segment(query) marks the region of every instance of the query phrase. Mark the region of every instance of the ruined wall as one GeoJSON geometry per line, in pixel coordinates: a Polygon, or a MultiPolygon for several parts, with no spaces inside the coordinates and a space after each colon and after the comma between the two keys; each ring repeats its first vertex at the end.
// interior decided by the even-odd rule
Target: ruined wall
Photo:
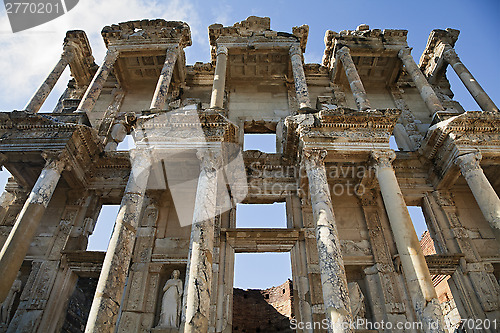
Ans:
{"type": "Polygon", "coordinates": [[[294,318],[292,283],[290,280],[281,285],[263,290],[252,289],[246,290],[235,288],[233,292],[233,332],[294,332],[290,328],[290,319],[294,318]]]}

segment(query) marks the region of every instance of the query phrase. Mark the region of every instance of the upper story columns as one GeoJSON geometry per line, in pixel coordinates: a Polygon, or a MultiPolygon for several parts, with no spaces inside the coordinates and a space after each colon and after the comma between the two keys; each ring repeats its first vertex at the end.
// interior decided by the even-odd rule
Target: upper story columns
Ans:
{"type": "Polygon", "coordinates": [[[108,77],[111,72],[116,61],[120,53],[117,49],[111,48],[107,50],[104,60],[102,64],[99,68],[92,81],[86,91],[76,111],[88,113],[91,112],[95,105],[103,87],[108,77]]]}
{"type": "Polygon", "coordinates": [[[483,111],[493,111],[498,112],[499,110],[495,104],[490,98],[477,81],[461,61],[454,49],[451,45],[446,45],[443,54],[444,60],[451,66],[475,100],[483,111]]]}
{"type": "Polygon", "coordinates": [[[223,109],[224,96],[225,92],[226,75],[228,52],[228,48],[222,44],[217,47],[217,56],[216,65],[213,84],[211,97],[210,108],[223,109]]]}
{"type": "Polygon", "coordinates": [[[349,48],[344,46],[337,52],[337,56],[342,62],[351,90],[356,102],[357,107],[361,112],[372,108],[369,101],[364,87],[355,65],[351,56],[349,48]]]}
{"type": "Polygon", "coordinates": [[[26,111],[36,113],[38,112],[57,82],[69,63],[73,59],[74,55],[71,47],[65,44],[64,50],[59,60],[45,80],[41,85],[28,103],[25,108],[26,111]]]}
{"type": "Polygon", "coordinates": [[[411,48],[406,47],[399,50],[398,56],[403,63],[408,73],[411,77],[428,108],[431,112],[432,115],[440,111],[444,111],[444,108],[434,90],[427,80],[424,75],[421,71],[411,55],[411,48]]]}
{"type": "Polygon", "coordinates": [[[294,80],[296,96],[299,109],[311,109],[311,101],[310,101],[308,89],[302,61],[302,53],[299,45],[293,44],[289,50],[290,58],[294,80]]]}
{"type": "Polygon", "coordinates": [[[176,63],[179,53],[179,46],[167,47],[165,62],[163,66],[161,72],[152,100],[150,108],[153,109],[164,109],[166,103],[168,91],[174,71],[176,63]]]}

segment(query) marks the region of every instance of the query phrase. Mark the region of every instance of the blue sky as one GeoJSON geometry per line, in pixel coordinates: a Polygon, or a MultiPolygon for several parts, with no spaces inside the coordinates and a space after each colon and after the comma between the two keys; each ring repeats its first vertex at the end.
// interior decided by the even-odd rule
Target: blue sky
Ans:
{"type": "MultiPolygon", "coordinates": [[[[500,89],[496,81],[500,77],[498,25],[500,17],[500,1],[493,0],[395,1],[286,1],[282,0],[270,1],[214,1],[192,0],[155,1],[147,0],[81,0],[79,4],[67,14],[55,20],[24,32],[13,34],[10,29],[4,7],[0,8],[0,110],[22,109],[59,57],[65,32],[72,29],[81,29],[87,31],[97,64],[101,63],[105,50],[100,34],[101,28],[106,25],[131,20],[147,18],[160,18],[185,21],[191,26],[193,45],[186,49],[187,64],[192,64],[197,61],[207,62],[210,56],[207,28],[212,23],[231,25],[251,15],[270,17],[272,30],[291,32],[292,27],[308,23],[310,29],[308,43],[305,55],[306,62],[321,62],[324,47],[323,38],[326,30],[338,31],[355,29],[361,23],[369,24],[371,28],[408,29],[408,44],[414,48],[412,53],[417,63],[432,29],[449,27],[462,30],[455,49],[463,62],[494,101],[500,103],[500,89]]],[[[247,260],[241,254],[236,260],[237,275],[235,285],[241,287],[263,288],[283,283],[289,273],[288,257],[259,255],[247,260]],[[272,273],[270,281],[262,279],[266,268],[272,273]]],[[[479,109],[454,73],[449,69],[449,78],[457,100],[468,110],[479,109]]],[[[41,111],[50,111],[66,84],[69,75],[66,71],[41,111]]],[[[275,213],[268,213],[265,218],[278,221],[282,215],[281,206],[277,206],[275,213]]],[[[104,216],[110,230],[114,219],[113,213],[108,211],[104,216]]],[[[0,187],[6,182],[5,171],[0,176],[0,187]]]]}

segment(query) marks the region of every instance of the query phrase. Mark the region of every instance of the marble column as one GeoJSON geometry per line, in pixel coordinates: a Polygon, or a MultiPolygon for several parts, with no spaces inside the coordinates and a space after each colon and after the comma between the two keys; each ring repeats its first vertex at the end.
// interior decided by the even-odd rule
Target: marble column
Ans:
{"type": "Polygon", "coordinates": [[[169,86],[172,78],[176,63],[179,52],[179,46],[169,47],[167,48],[165,61],[153,96],[150,108],[153,109],[164,109],[166,102],[169,86]]]}
{"type": "Polygon", "coordinates": [[[302,58],[302,53],[299,45],[292,45],[289,50],[291,64],[294,81],[296,96],[299,109],[312,109],[305,75],[303,67],[302,58]]]}
{"type": "Polygon", "coordinates": [[[450,64],[465,86],[471,94],[483,111],[493,111],[497,112],[500,110],[498,108],[469,71],[461,61],[454,49],[449,45],[444,52],[443,56],[446,62],[450,64]]]}
{"type": "Polygon", "coordinates": [[[0,253],[0,304],[4,300],[10,289],[22,264],[40,222],[55,190],[66,162],[66,158],[62,155],[52,156],[45,155],[47,162],[45,166],[42,170],[30,194],[17,218],[15,223],[0,253]]]}
{"type": "Polygon", "coordinates": [[[119,51],[114,49],[108,49],[102,65],[98,69],[84,95],[77,109],[77,112],[84,112],[88,113],[92,111],[94,107],[104,85],[119,55],[119,51]]]}
{"type": "Polygon", "coordinates": [[[130,150],[131,166],[131,171],[114,227],[103,264],[87,323],[85,333],[91,333],[114,332],[131,259],[143,203],[151,166],[151,152],[147,150],[135,150],[130,150]]]}
{"type": "Polygon", "coordinates": [[[59,60],[48,76],[38,89],[26,106],[25,110],[29,112],[36,113],[39,111],[45,101],[57,82],[67,66],[73,58],[74,54],[72,50],[66,47],[59,60]]]}
{"type": "Polygon", "coordinates": [[[421,96],[426,104],[432,115],[439,111],[444,111],[444,108],[434,90],[425,77],[411,55],[411,48],[405,47],[400,50],[398,54],[412,80],[415,84],[421,96]]]}
{"type": "Polygon", "coordinates": [[[313,214],[318,252],[321,279],[325,312],[326,316],[332,327],[329,331],[335,333],[354,332],[350,326],[352,318],[345,270],[338,233],[336,226],[330,192],[328,185],[324,159],[328,153],[324,150],[305,150],[303,154],[306,171],[309,182],[309,189],[313,214]]]}
{"type": "Polygon", "coordinates": [[[482,156],[480,152],[472,152],[456,157],[455,164],[458,165],[461,171],[485,218],[494,230],[500,231],[500,200],[498,196],[482,170],[480,163],[482,156]]]}
{"type": "Polygon", "coordinates": [[[369,100],[368,100],[366,92],[359,75],[352,58],[350,54],[349,48],[344,46],[338,52],[337,50],[337,55],[340,59],[343,65],[347,79],[350,85],[351,90],[356,102],[358,109],[361,111],[369,110],[371,107],[369,100]]]}
{"type": "Polygon", "coordinates": [[[217,56],[215,72],[212,91],[210,107],[211,108],[223,109],[224,96],[225,90],[226,71],[227,63],[228,49],[224,45],[220,45],[217,49],[217,56]]]}
{"type": "Polygon", "coordinates": [[[393,151],[373,151],[371,155],[375,163],[376,176],[380,187],[383,200],[389,220],[407,284],[408,289],[417,318],[422,323],[424,332],[437,333],[444,333],[444,324],[442,312],[422,250],[407,208],[393,168],[392,163],[396,156],[393,151]]]}
{"type": "Polygon", "coordinates": [[[217,151],[208,149],[199,149],[197,155],[201,162],[200,173],[198,182],[190,241],[190,249],[188,259],[185,287],[184,310],[182,321],[184,326],[183,332],[188,333],[206,333],[208,330],[208,323],[210,315],[210,303],[212,280],[212,265],[214,238],[214,221],[216,214],[217,184],[217,170],[220,166],[221,162],[221,153],[217,151]]]}

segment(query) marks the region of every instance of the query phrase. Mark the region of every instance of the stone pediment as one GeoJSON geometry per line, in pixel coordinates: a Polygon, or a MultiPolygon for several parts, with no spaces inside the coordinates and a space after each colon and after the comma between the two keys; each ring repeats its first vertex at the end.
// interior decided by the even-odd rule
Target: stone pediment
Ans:
{"type": "Polygon", "coordinates": [[[155,20],[144,20],[130,21],[104,27],[101,34],[107,47],[111,45],[142,44],[180,44],[181,48],[192,45],[190,28],[187,23],[179,21],[168,21],[161,19],[155,20]]]}

